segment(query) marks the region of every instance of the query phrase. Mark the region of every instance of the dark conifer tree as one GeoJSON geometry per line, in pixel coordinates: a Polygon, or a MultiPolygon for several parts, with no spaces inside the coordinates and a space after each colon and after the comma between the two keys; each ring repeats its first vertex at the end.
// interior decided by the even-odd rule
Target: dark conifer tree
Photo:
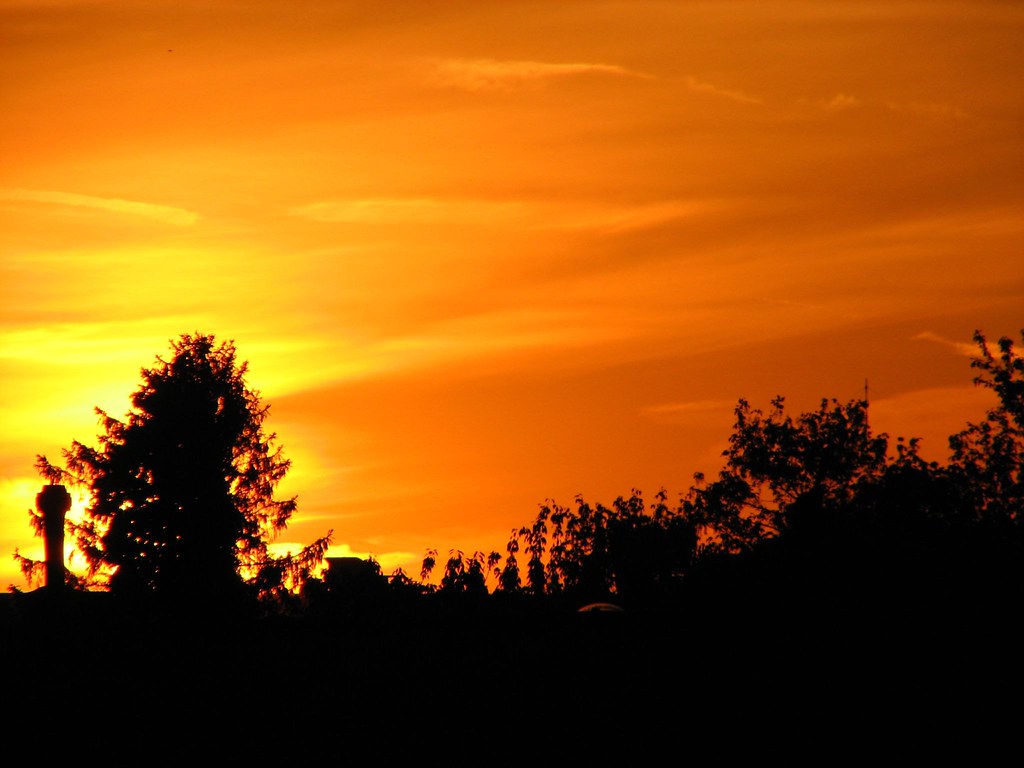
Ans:
{"type": "Polygon", "coordinates": [[[110,590],[124,595],[205,596],[227,598],[243,593],[246,580],[261,594],[280,593],[301,581],[325,552],[330,533],[295,557],[273,558],[266,544],[285,528],[296,507],[296,498],[276,499],[273,492],[291,466],[264,428],[269,408],[245,382],[247,363],[238,363],[233,342],[217,343],[212,335],[194,334],[173,341],[171,356],[142,371],[142,384],[131,397],[132,408],[122,422],[97,409],[103,429],[97,449],[76,441],[64,453],[66,469],[57,468],[41,455],[36,466],[45,477],[59,477],[88,490],[92,497],[83,523],[72,530],[93,574],[108,574],[110,590]]]}

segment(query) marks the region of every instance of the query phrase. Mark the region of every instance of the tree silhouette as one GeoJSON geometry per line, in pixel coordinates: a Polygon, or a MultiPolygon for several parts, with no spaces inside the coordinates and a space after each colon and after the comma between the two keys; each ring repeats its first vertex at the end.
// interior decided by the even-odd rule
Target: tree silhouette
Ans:
{"type": "Polygon", "coordinates": [[[529,525],[513,530],[506,548],[508,555],[504,567],[499,572],[499,586],[505,592],[518,592],[522,587],[516,554],[523,549],[528,556],[525,592],[536,595],[565,595],[576,602],[589,602],[612,597],[634,605],[665,597],[692,562],[696,541],[695,529],[678,509],[669,508],[664,490],[657,495],[656,502],[648,507],[639,491],[634,490],[631,496],[616,498],[611,507],[587,502],[578,496],[575,508],[562,506],[550,501],[541,507],[535,520],[529,525]]]}
{"type": "Polygon", "coordinates": [[[892,452],[887,434],[871,434],[866,401],[822,401],[818,410],[793,418],[785,413],[783,399],[777,397],[767,415],[741,400],[724,467],[715,482],[694,487],[684,502],[684,512],[701,530],[701,558],[705,581],[739,579],[746,585],[833,600],[855,598],[904,606],[907,601],[969,604],[985,594],[991,599],[1002,599],[1020,586],[1024,557],[1024,363],[1009,338],[1001,338],[995,354],[979,331],[973,336],[981,352],[971,363],[980,372],[974,382],[993,390],[1000,400],[981,421],[950,437],[951,459],[947,465],[924,461],[918,453],[919,439],[897,438],[892,452]]]}
{"type": "Polygon", "coordinates": [[[856,400],[844,404],[834,400],[822,400],[817,410],[801,414],[795,418],[786,413],[784,397],[776,397],[768,414],[741,399],[735,409],[736,421],[724,455],[726,462],[716,481],[705,485],[701,474],[683,505],[686,516],[699,527],[702,553],[742,553],[800,523],[808,510],[836,510],[849,502],[861,485],[878,478],[885,469],[889,437],[871,433],[867,416],[867,402],[856,400]]]}
{"type": "MultiPolygon", "coordinates": [[[[480,551],[474,552],[472,556],[467,556],[463,551],[452,549],[449,553],[440,582],[437,588],[441,593],[448,594],[464,593],[473,596],[487,595],[486,582],[489,574],[497,572],[497,564],[502,557],[495,551],[486,556],[480,551]]],[[[430,548],[426,552],[422,562],[420,577],[422,584],[426,585],[437,563],[438,554],[436,549],[430,548]]]]}
{"type": "Polygon", "coordinates": [[[1003,336],[998,343],[998,355],[993,354],[983,334],[976,330],[974,338],[981,354],[972,360],[972,367],[981,371],[975,378],[975,384],[992,390],[999,399],[998,405],[988,410],[985,419],[950,437],[952,469],[965,496],[964,505],[973,509],[978,518],[988,522],[1018,529],[1018,536],[1024,520],[1024,359],[1015,351],[1012,339],[1003,336]]]}
{"type": "Polygon", "coordinates": [[[89,490],[92,497],[83,522],[71,528],[92,574],[109,573],[109,589],[123,595],[153,594],[224,599],[241,595],[245,579],[262,595],[279,594],[299,584],[322,557],[329,542],[330,533],[295,556],[271,557],[267,542],[285,528],[297,505],[294,498],[275,500],[273,491],[291,466],[263,428],[269,409],[245,383],[247,364],[237,362],[233,342],[217,343],[212,335],[185,335],[172,342],[172,356],[141,372],[143,382],[131,397],[132,408],[123,422],[96,408],[102,428],[97,449],[76,441],[64,453],[66,469],[54,466],[43,456],[37,457],[37,468],[45,477],[59,476],[89,490]]]}

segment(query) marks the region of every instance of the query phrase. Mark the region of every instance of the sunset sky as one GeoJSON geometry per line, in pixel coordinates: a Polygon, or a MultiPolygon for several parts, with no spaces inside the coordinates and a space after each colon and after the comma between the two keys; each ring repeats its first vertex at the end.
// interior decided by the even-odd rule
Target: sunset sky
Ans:
{"type": "Polygon", "coordinates": [[[400,564],[415,574],[425,549],[502,550],[512,528],[530,520],[544,499],[610,501],[632,489],[685,493],[695,471],[717,472],[738,397],[764,408],[779,393],[799,412],[824,398],[856,399],[869,381],[874,429],[923,438],[927,458],[946,458],[945,436],[981,416],[990,399],[971,384],[971,333],[1018,336],[1024,322],[1024,5],[1013,2],[597,2],[319,2],[159,0],[0,0],[0,586],[24,585],[11,554],[43,555],[26,516],[43,481],[32,470],[36,453],[56,458],[72,439],[95,441],[95,405],[121,417],[140,374],[181,333],[199,331],[234,340],[293,469],[279,495],[299,494],[299,508],[280,544],[294,549],[333,528],[336,554],[374,555],[388,572],[400,564]]]}

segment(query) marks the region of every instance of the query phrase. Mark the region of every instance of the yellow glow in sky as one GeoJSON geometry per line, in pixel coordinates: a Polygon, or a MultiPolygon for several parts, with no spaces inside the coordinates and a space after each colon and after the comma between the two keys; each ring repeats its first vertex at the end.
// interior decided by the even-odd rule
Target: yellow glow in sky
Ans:
{"type": "Polygon", "coordinates": [[[369,554],[413,572],[425,548],[499,549],[545,498],[609,500],[631,490],[684,492],[694,471],[716,472],[739,396],[757,406],[782,393],[795,408],[811,408],[820,397],[857,398],[870,380],[875,429],[924,437],[927,457],[945,458],[944,437],[980,415],[990,400],[974,388],[963,346],[977,327],[994,337],[1016,334],[1024,323],[1024,90],[1024,7],[1005,2],[521,2],[385,3],[0,0],[0,585],[22,584],[10,554],[35,546],[25,513],[42,481],[32,473],[33,456],[96,436],[95,406],[123,415],[139,375],[180,333],[200,331],[233,340],[272,412],[268,424],[295,463],[281,495],[299,494],[299,509],[281,547],[308,542],[332,527],[339,553],[369,554]]]}

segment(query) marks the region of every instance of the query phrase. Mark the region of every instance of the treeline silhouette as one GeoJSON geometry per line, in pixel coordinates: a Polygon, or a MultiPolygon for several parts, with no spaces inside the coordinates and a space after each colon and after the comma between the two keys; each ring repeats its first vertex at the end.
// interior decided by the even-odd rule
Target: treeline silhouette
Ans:
{"type": "MultiPolygon", "coordinates": [[[[698,474],[688,491],[673,501],[664,490],[647,500],[638,489],[606,506],[579,498],[567,506],[550,500],[511,534],[503,552],[427,552],[417,579],[401,571],[386,576],[375,561],[333,560],[321,577],[308,564],[256,559],[249,579],[228,577],[245,566],[217,548],[220,600],[179,594],[146,564],[127,590],[74,592],[54,611],[43,591],[10,595],[3,624],[8,642],[7,667],[9,688],[22,698],[17,727],[39,732],[39,710],[69,692],[69,680],[105,707],[95,731],[65,712],[62,726],[118,752],[126,745],[161,743],[162,755],[198,754],[236,758],[255,743],[236,736],[266,718],[274,725],[272,742],[260,741],[263,759],[302,744],[306,755],[336,755],[323,740],[381,761],[451,762],[445,751],[483,741],[489,762],[553,765],[594,758],[645,766],[666,750],[790,759],[836,752],[871,759],[881,749],[919,759],[929,754],[995,756],[1016,727],[1012,709],[992,705],[993,696],[1022,682],[1019,620],[1024,582],[1024,361],[1009,337],[991,345],[977,332],[976,383],[993,391],[996,405],[951,438],[948,462],[924,461],[918,441],[872,433],[868,402],[823,400],[815,411],[792,415],[780,396],[765,411],[740,400],[721,471],[713,479],[698,474]],[[175,594],[171,601],[142,599],[150,592],[175,594]]],[[[103,565],[105,528],[91,530],[94,562],[103,565]]],[[[109,478],[105,456],[91,456],[98,478],[109,478]]],[[[165,552],[156,533],[146,546],[165,552]]]]}
{"type": "Polygon", "coordinates": [[[578,497],[570,506],[547,501],[532,521],[513,530],[504,552],[449,552],[438,584],[427,581],[440,564],[437,550],[428,550],[418,582],[399,570],[391,578],[339,584],[334,592],[307,583],[309,604],[314,610],[408,607],[417,600],[447,609],[542,610],[617,607],[628,611],[671,612],[724,609],[803,616],[825,612],[879,614],[901,622],[926,611],[970,614],[1018,605],[1024,591],[1024,362],[1007,336],[992,349],[979,331],[975,336],[979,352],[972,362],[978,385],[993,390],[998,404],[949,439],[951,458],[944,464],[922,460],[919,440],[872,433],[867,400],[822,400],[817,410],[792,416],[779,396],[765,412],[741,399],[721,472],[712,480],[698,473],[690,490],[674,503],[663,489],[648,503],[638,489],[607,506],[578,497]]]}
{"type": "MultiPolygon", "coordinates": [[[[289,616],[424,610],[576,610],[587,606],[658,612],[688,610],[728,599],[781,607],[785,604],[877,608],[916,604],[967,605],[990,599],[1013,599],[1023,580],[1024,361],[1007,336],[992,345],[977,331],[976,384],[994,392],[996,405],[949,439],[950,459],[942,464],[921,459],[918,440],[872,433],[867,400],[822,400],[817,410],[791,415],[780,396],[764,411],[740,399],[721,471],[713,479],[697,473],[689,490],[675,501],[662,489],[649,502],[638,489],[605,505],[577,497],[570,506],[547,500],[532,520],[513,529],[503,552],[427,551],[418,579],[399,569],[386,577],[373,559],[315,575],[330,542],[330,533],[294,556],[270,556],[266,541],[286,526],[296,500],[275,500],[272,489],[290,467],[262,426],[269,410],[244,383],[245,365],[236,363],[234,346],[198,333],[172,343],[173,358],[143,372],[143,385],[133,396],[134,411],[122,422],[100,412],[105,431],[99,450],[74,442],[61,468],[40,455],[36,464],[44,478],[83,487],[93,498],[85,520],[67,526],[88,567],[85,574],[66,573],[71,588],[108,590],[133,611],[161,609],[289,616]]],[[[43,566],[17,554],[28,577],[41,577],[43,566]]]]}

